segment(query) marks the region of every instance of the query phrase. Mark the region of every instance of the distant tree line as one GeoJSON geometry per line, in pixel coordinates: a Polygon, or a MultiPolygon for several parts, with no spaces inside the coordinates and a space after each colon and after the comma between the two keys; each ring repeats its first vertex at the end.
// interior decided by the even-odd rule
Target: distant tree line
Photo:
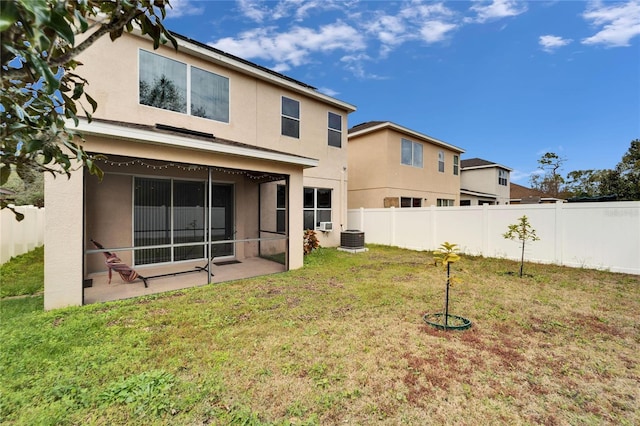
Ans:
{"type": "Polygon", "coordinates": [[[566,159],[552,152],[545,153],[538,161],[541,173],[533,175],[530,180],[532,188],[548,194],[556,198],[573,199],[593,199],[604,198],[612,200],[640,200],[640,139],[634,139],[631,143],[628,150],[614,169],[596,169],[571,171],[564,178],[561,173],[562,167],[566,159]]]}

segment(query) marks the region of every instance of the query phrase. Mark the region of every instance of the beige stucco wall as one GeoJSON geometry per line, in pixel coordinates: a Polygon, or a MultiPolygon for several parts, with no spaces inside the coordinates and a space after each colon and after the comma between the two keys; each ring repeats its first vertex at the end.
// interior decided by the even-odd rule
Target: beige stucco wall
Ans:
{"type": "Polygon", "coordinates": [[[433,144],[426,140],[419,139],[412,135],[406,135],[394,129],[383,129],[350,138],[348,148],[349,153],[348,166],[349,173],[348,190],[348,208],[383,208],[385,197],[414,197],[423,199],[423,206],[436,205],[438,198],[455,200],[456,206],[459,202],[460,176],[453,174],[453,156],[460,153],[433,144]],[[419,168],[401,164],[401,138],[423,143],[423,167],[419,168]],[[438,153],[441,149],[445,155],[445,172],[438,172],[438,153]]]}
{"type": "Polygon", "coordinates": [[[498,180],[499,176],[498,167],[485,167],[487,168],[469,169],[462,171],[461,180],[461,188],[473,191],[497,195],[496,200],[499,204],[508,204],[510,199],[510,174],[507,170],[507,186],[499,185],[498,180]]]}
{"type": "MultiPolygon", "coordinates": [[[[91,83],[86,89],[98,102],[99,107],[93,117],[151,125],[159,123],[213,134],[217,137],[319,160],[319,166],[304,170],[305,181],[303,185],[334,189],[332,210],[337,227],[346,220],[346,190],[341,190],[342,186],[346,187],[348,111],[338,106],[282,86],[276,85],[228,68],[222,64],[213,63],[164,45],[154,52],[150,42],[140,37],[126,34],[114,44],[105,38],[79,56],[84,65],[78,68],[78,73],[87,78],[91,83]],[[230,115],[229,124],[138,104],[138,60],[140,48],[148,51],[228,77],[230,86],[230,115]],[[281,135],[281,101],[282,95],[300,101],[300,139],[281,135]],[[342,148],[329,146],[327,142],[328,122],[328,111],[342,116],[342,148]],[[126,72],[104,72],[104,63],[113,63],[126,72]]],[[[324,235],[324,244],[328,246],[339,245],[339,235],[334,234],[324,235]]]]}
{"type": "Polygon", "coordinates": [[[50,309],[83,304],[83,297],[82,284],[83,280],[82,255],[84,249],[83,238],[83,173],[81,169],[72,171],[69,180],[64,176],[53,177],[49,174],[45,174],[45,200],[47,208],[47,213],[45,219],[45,230],[44,245],[45,249],[44,262],[45,281],[44,286],[44,309],[50,309]]]}

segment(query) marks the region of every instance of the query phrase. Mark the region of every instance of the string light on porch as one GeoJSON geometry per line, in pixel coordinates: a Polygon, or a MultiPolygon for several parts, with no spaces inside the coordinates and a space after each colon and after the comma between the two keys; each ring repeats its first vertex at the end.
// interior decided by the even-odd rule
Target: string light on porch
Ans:
{"type": "MultiPolygon", "coordinates": [[[[186,171],[203,171],[208,169],[208,166],[189,165],[185,165],[173,163],[165,163],[160,165],[148,163],[142,160],[136,159],[128,161],[115,161],[104,159],[99,160],[112,167],[124,167],[137,165],[156,170],[163,170],[171,167],[186,171]]],[[[284,179],[284,176],[274,176],[273,174],[268,173],[264,173],[257,175],[252,174],[246,171],[237,170],[233,170],[211,166],[210,167],[212,171],[233,175],[244,175],[254,180],[261,180],[266,178],[273,179],[277,177],[277,180],[284,179]]]]}

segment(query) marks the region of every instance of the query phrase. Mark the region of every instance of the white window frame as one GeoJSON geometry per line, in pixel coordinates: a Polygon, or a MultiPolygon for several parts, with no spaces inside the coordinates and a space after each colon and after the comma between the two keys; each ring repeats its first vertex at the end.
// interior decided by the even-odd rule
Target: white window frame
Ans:
{"type": "Polygon", "coordinates": [[[300,139],[301,115],[301,101],[285,96],[281,96],[281,135],[297,139],[300,139]],[[285,134],[284,130],[284,126],[282,125],[283,119],[293,120],[298,123],[297,131],[297,135],[293,135],[285,134]],[[298,118],[284,113],[284,107],[285,99],[292,101],[297,103],[298,107],[298,118]]]}
{"type": "Polygon", "coordinates": [[[438,172],[444,173],[445,171],[445,158],[444,151],[440,150],[439,152],[438,150],[438,172]]]}
{"type": "Polygon", "coordinates": [[[140,82],[140,72],[142,67],[141,54],[140,52],[145,52],[145,54],[153,55],[168,61],[172,61],[186,66],[186,83],[185,88],[186,108],[186,112],[177,111],[170,109],[158,107],[142,103],[140,97],[140,91],[138,88],[138,104],[149,107],[191,116],[228,124],[230,121],[230,108],[231,98],[230,96],[231,86],[229,77],[205,69],[200,67],[193,66],[188,63],[174,59],[143,49],[139,49],[138,58],[138,82],[140,82]],[[191,107],[192,99],[191,93],[192,91],[192,71],[193,67],[202,72],[208,73],[227,80],[228,81],[227,102],[227,108],[226,121],[215,118],[210,118],[193,115],[191,107]]]}
{"type": "Polygon", "coordinates": [[[424,161],[423,160],[424,152],[424,148],[422,144],[418,142],[414,142],[405,138],[401,138],[401,164],[413,167],[419,168],[423,168],[424,161]],[[410,143],[411,149],[411,160],[408,162],[404,161],[402,154],[404,150],[404,146],[409,146],[410,143]]]}
{"type": "Polygon", "coordinates": [[[455,175],[459,175],[459,157],[458,155],[454,155],[453,158],[453,174],[455,175]]]}
{"type": "Polygon", "coordinates": [[[455,205],[455,200],[451,199],[444,199],[438,198],[437,201],[437,206],[440,207],[450,207],[455,205]]]}
{"type": "Polygon", "coordinates": [[[498,169],[498,184],[502,186],[508,186],[508,174],[507,170],[502,169],[498,169]]]}
{"type": "Polygon", "coordinates": [[[340,148],[342,147],[342,115],[334,113],[329,111],[327,116],[328,134],[328,145],[333,147],[340,148]],[[331,120],[332,116],[339,118],[340,122],[340,128],[335,128],[331,127],[331,120]],[[331,143],[331,134],[338,134],[338,145],[331,143]]]}
{"type": "MultiPolygon", "coordinates": [[[[313,207],[308,207],[304,205],[304,194],[303,197],[303,212],[308,212],[313,211],[313,221],[314,225],[313,229],[315,230],[319,229],[319,222],[331,222],[332,220],[333,191],[331,188],[304,187],[303,191],[306,190],[313,190],[313,207]],[[330,207],[318,207],[318,191],[329,191],[330,207]],[[319,216],[319,212],[326,212],[329,211],[329,220],[320,220],[319,216]]],[[[303,220],[303,229],[310,229],[304,227],[304,217],[303,220]]]]}

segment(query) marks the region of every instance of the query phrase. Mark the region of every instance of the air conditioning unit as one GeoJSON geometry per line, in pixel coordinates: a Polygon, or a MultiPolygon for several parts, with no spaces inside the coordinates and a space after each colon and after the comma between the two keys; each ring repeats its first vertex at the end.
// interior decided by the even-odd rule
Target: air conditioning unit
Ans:
{"type": "Polygon", "coordinates": [[[320,231],[327,232],[332,231],[333,224],[331,223],[333,222],[320,222],[318,230],[319,229],[320,231]]]}

